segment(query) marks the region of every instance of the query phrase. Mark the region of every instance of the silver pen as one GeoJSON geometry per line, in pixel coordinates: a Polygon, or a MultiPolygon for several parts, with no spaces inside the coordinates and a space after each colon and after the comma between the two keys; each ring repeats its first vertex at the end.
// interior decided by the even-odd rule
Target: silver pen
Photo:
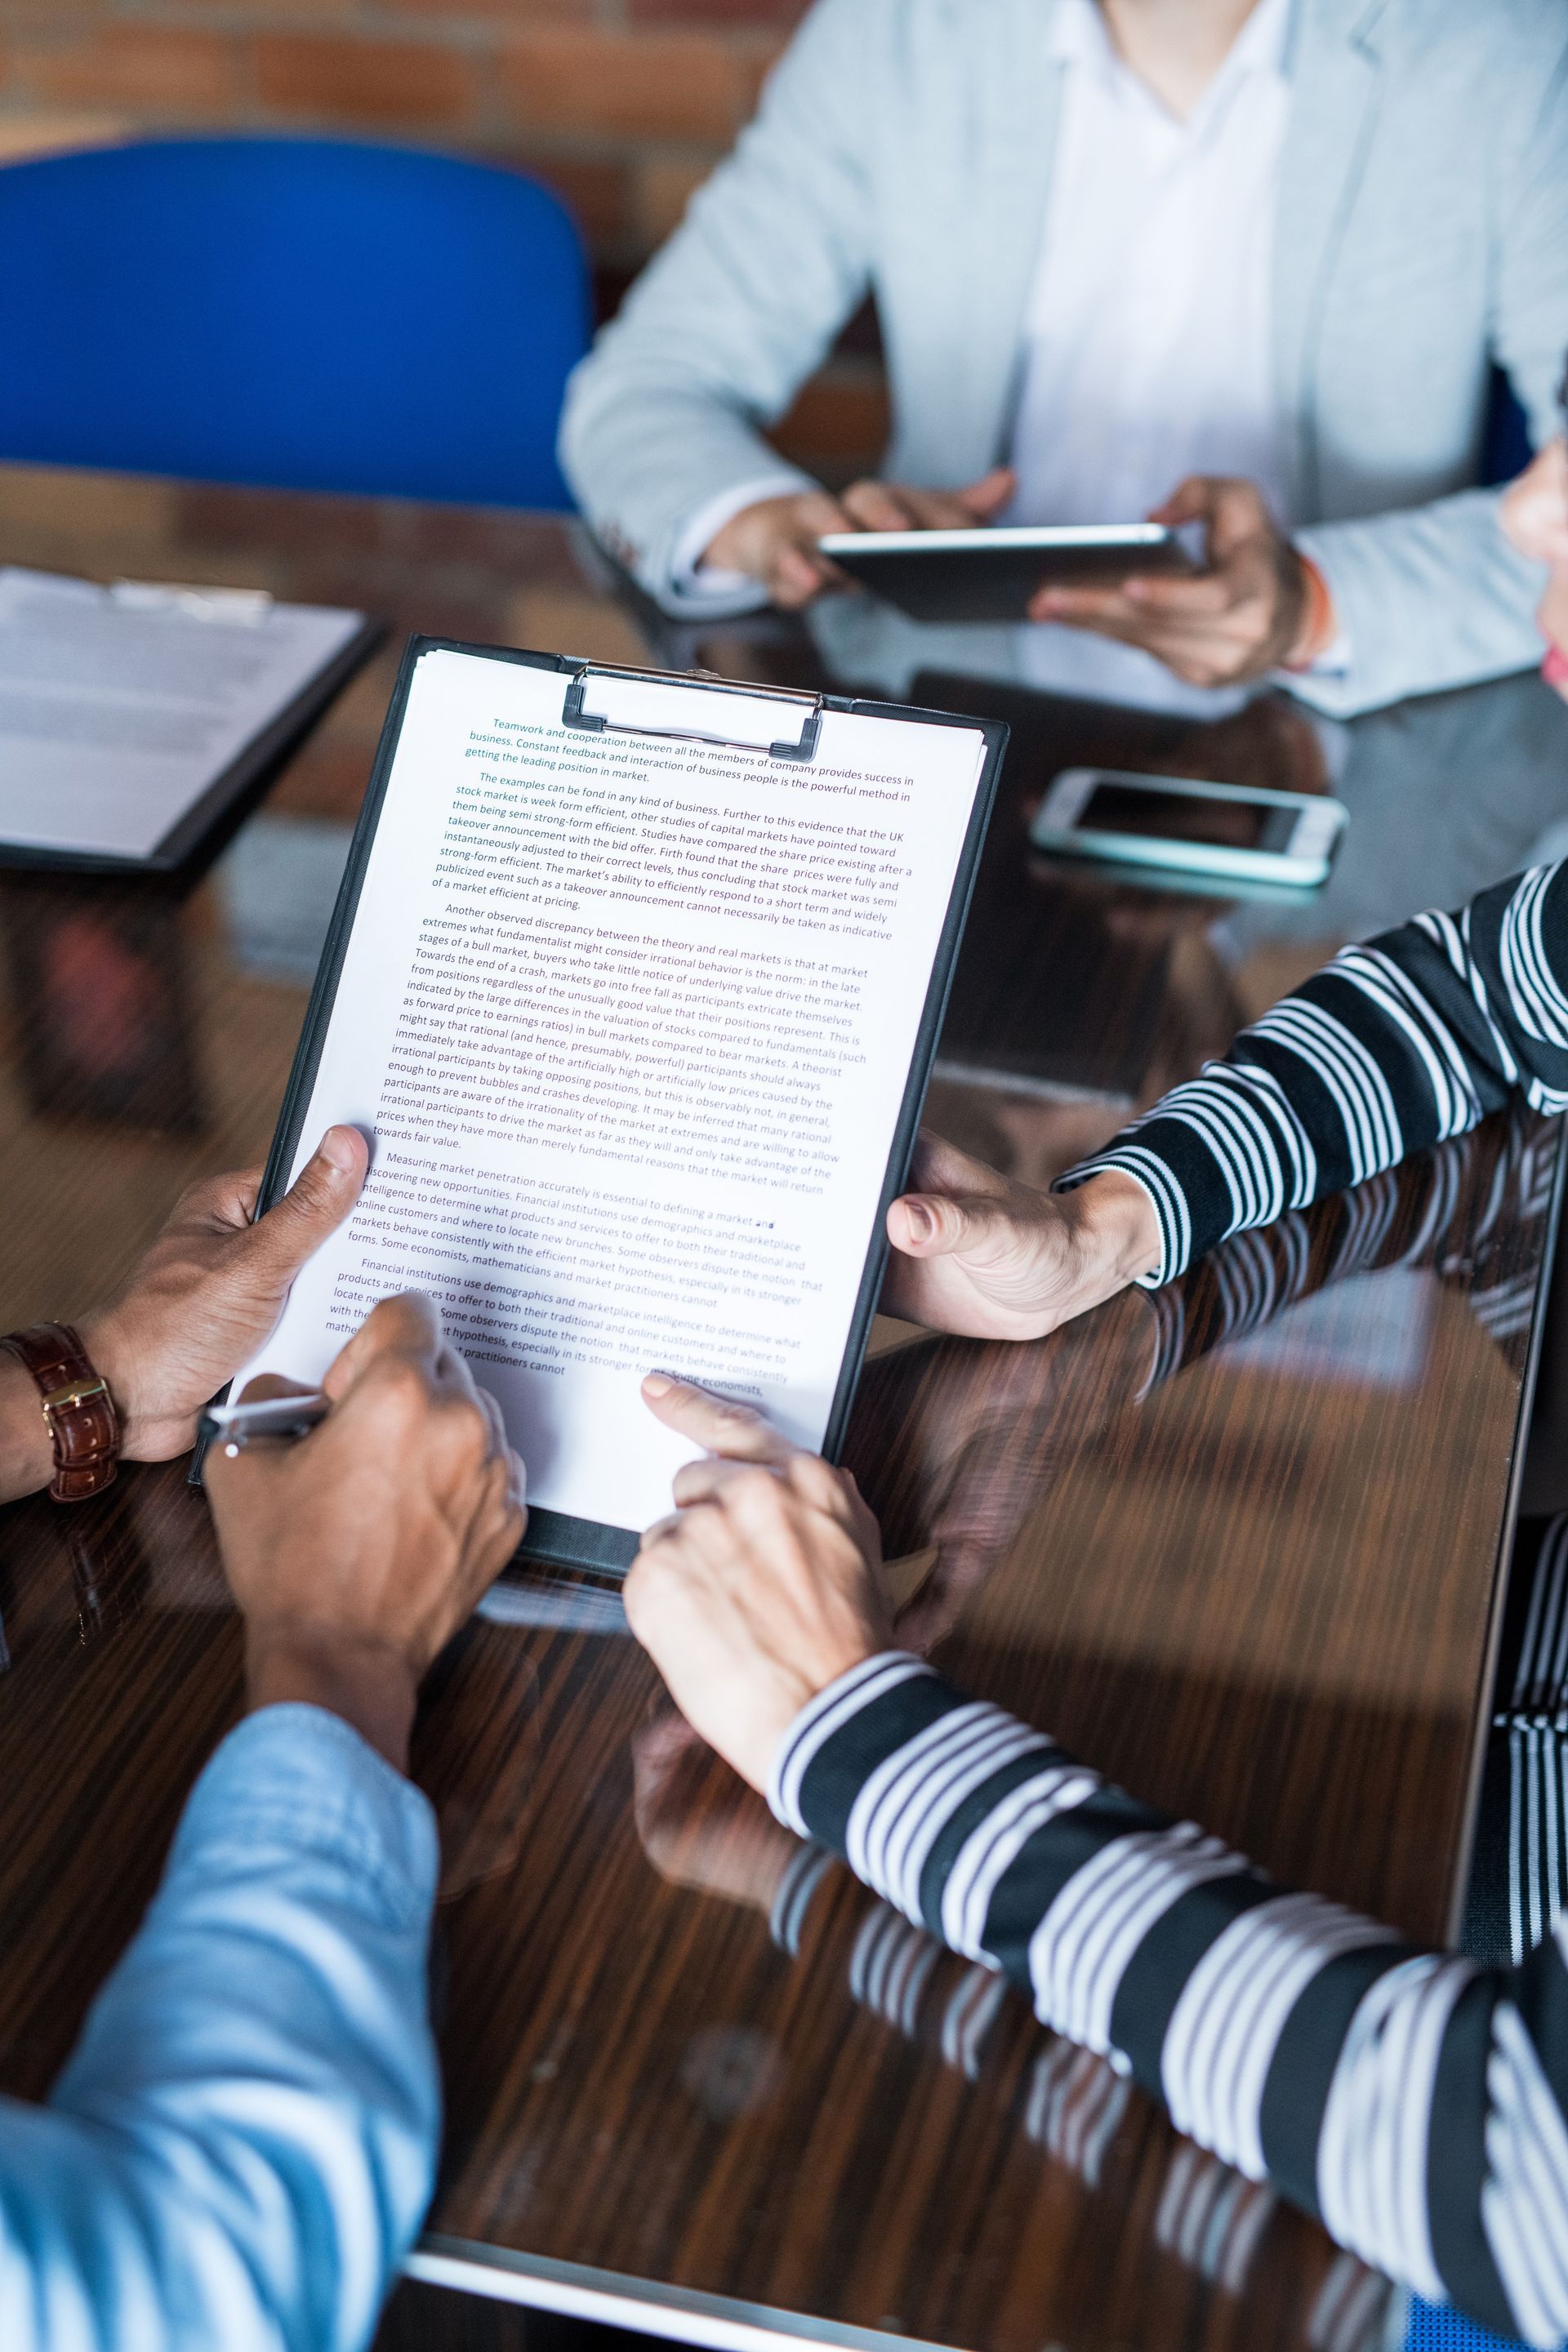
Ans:
{"type": "Polygon", "coordinates": [[[257,1438],[289,1440],[305,1436],[331,1412],[331,1402],[323,1392],[317,1391],[240,1403],[209,1407],[200,1419],[199,1434],[205,1440],[220,1444],[225,1454],[233,1457],[257,1438]]]}

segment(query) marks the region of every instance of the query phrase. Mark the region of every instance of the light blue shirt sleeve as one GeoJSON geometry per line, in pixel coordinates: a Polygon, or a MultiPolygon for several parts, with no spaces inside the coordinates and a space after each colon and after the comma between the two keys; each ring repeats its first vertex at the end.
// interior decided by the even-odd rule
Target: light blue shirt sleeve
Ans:
{"type": "Polygon", "coordinates": [[[18,2352],[345,2352],[364,2345],[431,2195],[439,2126],[439,2084],[426,2005],[426,1952],[438,1864],[429,1804],[340,1718],[309,1706],[285,1705],[251,1715],[221,1744],[192,1791],[161,1887],[140,1930],[96,2000],[80,2040],[44,2107],[0,2100],[0,2347],[18,2352]]]}

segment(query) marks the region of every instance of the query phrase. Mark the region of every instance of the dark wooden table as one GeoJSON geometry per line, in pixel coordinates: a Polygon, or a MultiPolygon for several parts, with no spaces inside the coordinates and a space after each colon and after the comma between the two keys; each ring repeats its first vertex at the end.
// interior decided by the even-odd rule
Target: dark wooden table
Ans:
{"type": "MultiPolygon", "coordinates": [[[[443,2176],[416,2272],[493,2295],[737,2347],[780,2334],[840,2345],[899,2338],[1006,2352],[1373,2347],[1388,2319],[1386,2288],[1308,2223],[1181,2141],[1137,2092],[1036,2026],[1021,2000],[939,1950],[780,1832],[728,1774],[682,1739],[607,1591],[517,1573],[443,1663],[422,1717],[417,1769],[442,1810],[447,1860],[436,1962],[449,2114],[443,2176]]],[[[1156,1305],[1135,1295],[1038,1346],[1008,1349],[880,1331],[847,1453],[885,1520],[912,1630],[962,1682],[1026,1714],[1148,1799],[1189,1812],[1279,1874],[1441,1940],[1458,1901],[1557,1181],[1557,1129],[1521,1115],[1201,1269],[1156,1305]]],[[[931,1105],[933,1124],[1041,1179],[1094,1144],[1347,938],[1511,871],[1568,812],[1568,719],[1529,678],[1320,732],[1282,702],[1211,726],[1057,701],[949,676],[920,692],[1013,717],[1016,734],[931,1105]],[[1332,777],[1353,818],[1335,880],[1304,908],[1198,900],[1068,877],[1029,857],[1026,812],[1058,767],[1081,758],[1321,784],[1332,777]]],[[[258,1158],[267,1144],[391,672],[389,647],[206,877],[183,893],[5,881],[0,1319],[79,1309],[120,1273],[193,1174],[258,1158]]],[[[0,1520],[0,2085],[40,2094],[153,1888],[182,1799],[239,1704],[240,1644],[201,1501],[177,1471],[132,1471],[102,1504],[68,1514],[28,1502],[0,1520]]],[[[821,674],[803,631],[771,623],[690,640],[637,619],[565,526],[546,520],[0,472],[0,558],[96,572],[239,582],[369,607],[408,627],[625,660],[673,656],[782,683],[821,674]]]]}

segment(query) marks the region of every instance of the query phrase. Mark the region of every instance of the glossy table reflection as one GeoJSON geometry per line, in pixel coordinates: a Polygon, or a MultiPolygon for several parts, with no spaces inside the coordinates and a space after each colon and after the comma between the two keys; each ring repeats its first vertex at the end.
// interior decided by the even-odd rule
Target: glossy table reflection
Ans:
{"type": "MultiPolygon", "coordinates": [[[[447,1863],[435,1970],[448,2087],[448,2146],[419,2271],[489,2294],[738,2346],[766,2333],[847,2345],[898,2338],[1005,2352],[1237,2346],[1370,2352],[1390,2321],[1386,2287],[1268,2195],[1197,2153],[1111,2071],[1038,2031],[1019,1999],[937,1948],[786,1834],[673,1723],[607,1588],[513,1574],[442,1664],[421,1719],[417,1769],[441,1808],[447,1863]]],[[[965,1684],[1026,1714],[1152,1801],[1193,1814],[1278,1873],[1441,1939],[1458,1905],[1558,1171],[1558,1129],[1521,1114],[1217,1256],[1154,1302],[1132,1296],[1035,1348],[985,1348],[881,1329],[847,1454],[884,1518],[909,1631],[965,1684]]],[[[0,526],[9,559],[97,572],[243,582],[381,612],[393,639],[208,876],[182,893],[0,881],[5,992],[0,1318],[72,1313],[118,1276],[189,1176],[259,1157],[268,1141],[402,632],[412,627],[616,659],[679,658],[778,683],[855,682],[865,631],[838,649],[772,621],[692,637],[641,614],[565,525],[524,518],[0,471],[0,526]]],[[[976,684],[942,649],[919,693],[1013,718],[1016,734],[931,1098],[933,1124],[1042,1180],[1101,1139],[1350,936],[1512,871],[1568,821],[1568,718],[1530,678],[1321,731],[1282,702],[1205,725],[976,684]],[[1059,766],[1083,760],[1334,785],[1353,812],[1343,859],[1327,890],[1302,905],[1224,904],[1065,875],[1028,855],[1027,812],[1059,766]]],[[[41,2092],[152,1888],[184,1791],[239,1703],[239,1646],[201,1503],[177,1470],[131,1473],[103,1503],[68,1514],[28,1502],[0,1521],[0,2084],[41,2092]]]]}

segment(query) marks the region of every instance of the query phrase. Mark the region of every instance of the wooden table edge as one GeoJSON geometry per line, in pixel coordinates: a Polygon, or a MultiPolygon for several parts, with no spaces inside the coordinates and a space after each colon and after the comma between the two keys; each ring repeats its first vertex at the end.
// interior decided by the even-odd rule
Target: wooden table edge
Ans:
{"type": "Polygon", "coordinates": [[[824,2346],[843,2352],[953,2352],[952,2347],[893,2330],[869,2328],[585,2265],[434,2233],[421,2239],[404,2264],[404,2276],[424,2284],[724,2352],[775,2352],[780,2343],[824,2346]]]}

